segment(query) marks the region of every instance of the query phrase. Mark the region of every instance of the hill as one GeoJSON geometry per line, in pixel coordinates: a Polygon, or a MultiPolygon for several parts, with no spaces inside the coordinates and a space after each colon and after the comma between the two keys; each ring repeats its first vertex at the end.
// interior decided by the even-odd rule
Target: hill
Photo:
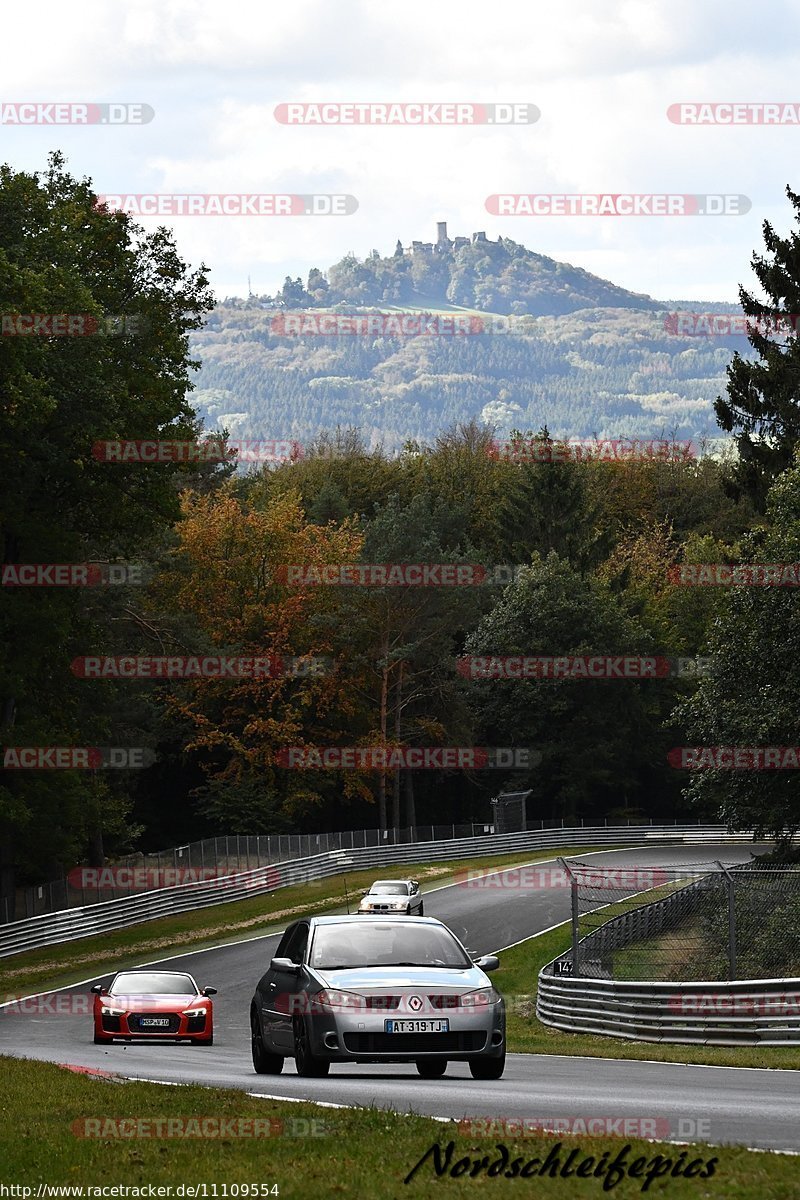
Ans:
{"type": "Polygon", "coordinates": [[[193,401],[210,427],[228,426],[233,437],[292,438],[306,443],[322,428],[357,424],[369,443],[395,448],[408,439],[426,441],[450,424],[476,417],[496,425],[501,436],[514,427],[537,429],[546,423],[555,436],[658,437],[670,432],[681,438],[717,437],[711,403],[725,385],[725,369],[734,348],[749,349],[745,337],[687,336],[669,315],[674,309],[712,312],[736,308],[715,303],[667,304],[627,290],[573,266],[539,255],[506,238],[491,242],[481,233],[450,240],[442,223],[436,243],[414,242],[383,258],[375,250],[363,261],[349,254],[326,272],[311,270],[306,284],[288,277],[279,295],[228,300],[218,305],[191,347],[202,364],[193,401]],[[304,334],[291,333],[285,314],[363,314],[400,311],[460,315],[459,329],[477,331],[474,336],[452,336],[453,321],[428,322],[428,333],[418,336],[398,333],[391,322],[306,321],[304,334]]]}

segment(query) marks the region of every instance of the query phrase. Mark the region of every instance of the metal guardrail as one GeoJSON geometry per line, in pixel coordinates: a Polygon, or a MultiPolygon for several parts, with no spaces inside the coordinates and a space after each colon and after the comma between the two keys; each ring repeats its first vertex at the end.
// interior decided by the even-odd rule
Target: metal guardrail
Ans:
{"type": "Polygon", "coordinates": [[[191,883],[0,925],[0,958],[49,945],[68,942],[167,916],[271,892],[283,887],[318,880],[349,870],[358,870],[393,864],[402,865],[431,861],[443,861],[518,852],[545,850],[560,846],[647,845],[660,841],[670,844],[701,844],[705,842],[747,843],[753,840],[750,833],[729,834],[723,826],[613,826],[558,828],[540,831],[333,851],[202,882],[191,883]]]}
{"type": "MultiPolygon", "coordinates": [[[[0,923],[8,923],[72,907],[79,908],[164,887],[252,870],[256,868],[313,856],[331,851],[383,846],[414,841],[431,841],[479,836],[496,832],[491,822],[470,822],[460,824],[418,825],[414,829],[376,828],[335,832],[250,835],[219,835],[149,853],[139,852],[117,858],[102,868],[78,866],[57,879],[18,888],[13,898],[6,896],[0,900],[0,923]],[[127,873],[129,879],[118,886],[115,881],[127,873]]],[[[545,828],[544,821],[518,827],[524,829],[545,828]]]]}
{"type": "MultiPolygon", "coordinates": [[[[719,878],[707,873],[694,882],[658,900],[630,909],[599,926],[578,943],[580,973],[574,973],[574,946],[544,966],[539,973],[536,1012],[542,1023],[573,1033],[588,1033],[651,1042],[726,1045],[800,1045],[800,978],[670,981],[614,980],[611,976],[608,954],[631,941],[649,938],[661,932],[669,920],[692,913],[719,878]],[[569,964],[569,974],[559,971],[560,964],[569,964]]],[[[765,874],[756,860],[733,871],[757,879],[765,874]]]]}
{"type": "Polygon", "coordinates": [[[800,979],[750,980],[680,983],[630,982],[548,975],[546,966],[538,975],[537,1016],[543,1023],[573,1033],[589,1033],[650,1042],[725,1045],[800,1045],[800,979]]]}
{"type": "MultiPolygon", "coordinates": [[[[488,821],[431,825],[418,824],[413,828],[366,829],[319,833],[252,835],[220,835],[148,853],[139,852],[118,858],[101,868],[77,866],[59,879],[18,888],[13,897],[5,896],[0,900],[0,925],[71,908],[80,908],[161,888],[249,871],[262,867],[310,857],[332,851],[467,838],[498,833],[543,831],[557,826],[546,826],[544,821],[526,820],[520,809],[518,823],[501,827],[488,821]]],[[[572,824],[584,826],[587,822],[575,820],[572,824]]],[[[652,821],[632,823],[651,826],[652,821]]]]}

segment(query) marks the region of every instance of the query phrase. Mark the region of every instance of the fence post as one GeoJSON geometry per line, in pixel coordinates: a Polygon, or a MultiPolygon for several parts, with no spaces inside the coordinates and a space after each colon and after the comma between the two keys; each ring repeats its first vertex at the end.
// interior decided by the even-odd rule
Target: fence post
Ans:
{"type": "Polygon", "coordinates": [[[718,860],[716,864],[725,875],[727,886],[728,914],[728,942],[729,980],[735,980],[737,976],[736,916],[735,911],[735,881],[729,870],[718,860]]]}
{"type": "Polygon", "coordinates": [[[564,858],[560,857],[558,861],[569,877],[571,894],[571,924],[572,946],[572,962],[573,966],[572,973],[574,977],[579,976],[579,923],[578,900],[578,885],[576,877],[564,858]]]}

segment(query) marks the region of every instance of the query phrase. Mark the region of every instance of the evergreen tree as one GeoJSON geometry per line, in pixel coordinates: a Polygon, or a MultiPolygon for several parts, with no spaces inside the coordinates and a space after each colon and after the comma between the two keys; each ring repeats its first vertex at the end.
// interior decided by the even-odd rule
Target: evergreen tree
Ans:
{"type": "MultiPolygon", "coordinates": [[[[748,492],[762,509],[771,481],[792,462],[794,449],[800,437],[800,343],[794,333],[800,309],[800,231],[794,229],[785,237],[779,236],[768,220],[762,226],[766,255],[752,254],[751,265],[767,300],[761,301],[743,287],[738,288],[744,314],[758,321],[749,328],[748,339],[759,357],[753,360],[743,358],[737,351],[727,369],[727,397],[717,397],[715,406],[718,422],[725,432],[734,432],[740,460],[733,472],[733,492],[748,492]],[[778,314],[786,314],[787,327],[770,332],[778,314]]],[[[794,210],[795,219],[800,223],[800,196],[787,187],[786,192],[794,210]]]]}

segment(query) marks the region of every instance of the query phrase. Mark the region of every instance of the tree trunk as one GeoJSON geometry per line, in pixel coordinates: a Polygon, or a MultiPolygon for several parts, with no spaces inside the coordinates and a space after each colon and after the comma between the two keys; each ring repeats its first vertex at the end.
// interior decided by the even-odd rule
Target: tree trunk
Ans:
{"type": "MultiPolygon", "coordinates": [[[[395,833],[395,840],[400,826],[400,802],[401,780],[401,770],[398,766],[394,771],[393,788],[393,809],[392,822],[395,833]]],[[[401,733],[401,720],[403,685],[403,661],[399,665],[399,673],[397,687],[397,700],[395,714],[395,743],[399,745],[401,733]]]]}
{"type": "MultiPolygon", "coordinates": [[[[380,708],[380,721],[381,743],[384,748],[386,744],[387,728],[388,693],[389,666],[385,655],[381,675],[380,708]]],[[[386,770],[381,770],[379,775],[378,790],[379,828],[382,834],[387,827],[386,788],[386,770]]]]}
{"type": "Polygon", "coordinates": [[[413,772],[409,767],[405,772],[406,809],[407,819],[410,831],[410,841],[416,841],[416,825],[415,802],[413,782],[413,772]]]}
{"type": "MultiPolygon", "coordinates": [[[[0,920],[14,920],[16,915],[16,877],[14,857],[15,839],[13,822],[3,820],[0,824],[0,920]]],[[[13,696],[0,699],[0,729],[8,729],[14,725],[16,714],[16,700],[13,696]]],[[[5,531],[3,537],[3,563],[17,562],[19,555],[18,539],[9,531],[5,531]]],[[[6,781],[6,786],[13,791],[14,785],[9,775],[6,781]]]]}
{"type": "Polygon", "coordinates": [[[98,824],[91,831],[89,835],[88,848],[88,854],[89,866],[93,868],[102,868],[105,864],[103,837],[102,830],[98,824]]]}

